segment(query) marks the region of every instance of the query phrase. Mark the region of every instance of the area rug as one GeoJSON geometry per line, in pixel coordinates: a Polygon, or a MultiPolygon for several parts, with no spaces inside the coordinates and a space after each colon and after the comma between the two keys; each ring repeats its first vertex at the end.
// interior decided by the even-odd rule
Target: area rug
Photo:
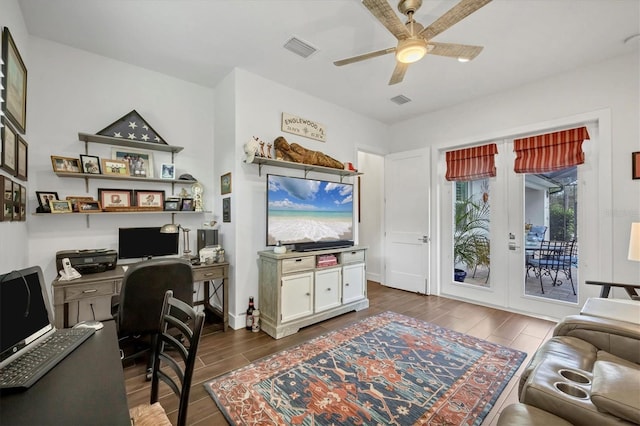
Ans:
{"type": "Polygon", "coordinates": [[[524,359],[525,353],[392,312],[384,312],[262,359],[204,384],[230,425],[480,425],[507,384],[524,359]]]}

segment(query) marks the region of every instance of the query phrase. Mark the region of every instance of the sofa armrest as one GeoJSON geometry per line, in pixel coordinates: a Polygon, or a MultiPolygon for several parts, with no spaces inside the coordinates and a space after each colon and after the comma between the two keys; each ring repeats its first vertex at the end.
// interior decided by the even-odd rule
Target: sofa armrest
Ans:
{"type": "Polygon", "coordinates": [[[599,349],[610,353],[635,363],[640,364],[640,325],[629,322],[584,315],[571,315],[564,318],[555,328],[553,332],[554,336],[571,336],[585,341],[590,343],[599,349]]]}

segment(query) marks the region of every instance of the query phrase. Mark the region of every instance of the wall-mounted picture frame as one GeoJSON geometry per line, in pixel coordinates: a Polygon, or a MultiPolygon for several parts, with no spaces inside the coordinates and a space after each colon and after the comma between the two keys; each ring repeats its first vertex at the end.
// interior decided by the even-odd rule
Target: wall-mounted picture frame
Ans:
{"type": "Polygon", "coordinates": [[[86,196],[69,196],[65,197],[65,199],[71,202],[73,212],[78,212],[79,210],[79,203],[82,201],[96,201],[92,198],[94,197],[86,196]]]}
{"type": "Polygon", "coordinates": [[[21,193],[23,186],[17,183],[18,182],[13,182],[13,221],[19,221],[23,220],[22,211],[20,207],[20,203],[21,193]]]}
{"type": "Polygon", "coordinates": [[[17,137],[16,153],[17,157],[17,164],[15,176],[19,179],[25,181],[28,179],[28,144],[19,134],[17,137]]]}
{"type": "Polygon", "coordinates": [[[115,175],[119,176],[126,177],[130,176],[129,170],[129,166],[128,162],[120,160],[102,159],[101,162],[102,166],[101,169],[103,174],[108,175],[115,175]]]}
{"type": "Polygon", "coordinates": [[[49,203],[51,211],[51,213],[71,213],[73,212],[72,207],[70,201],[66,200],[50,200],[49,203]]]}
{"type": "Polygon", "coordinates": [[[17,136],[18,134],[8,122],[5,117],[2,117],[3,126],[0,130],[0,149],[1,153],[0,162],[0,167],[9,173],[13,175],[15,174],[17,167],[17,156],[16,152],[17,136]]]}
{"type": "Polygon", "coordinates": [[[164,208],[165,190],[135,190],[134,193],[135,205],[141,207],[157,207],[164,208]]]}
{"type": "Polygon", "coordinates": [[[168,179],[175,180],[175,165],[172,163],[162,163],[161,166],[161,178],[164,179],[168,179]]]}
{"type": "Polygon", "coordinates": [[[165,200],[164,203],[164,210],[167,211],[179,211],[181,207],[181,200],[165,200]]]}
{"type": "Polygon", "coordinates": [[[27,69],[8,27],[4,27],[2,42],[2,59],[4,63],[2,85],[3,89],[2,98],[4,99],[3,108],[4,113],[15,126],[22,135],[26,132],[26,123],[27,81],[27,69]]]}
{"type": "Polygon", "coordinates": [[[27,193],[27,189],[24,185],[20,185],[20,209],[21,221],[26,221],[26,211],[27,193]]]}
{"type": "Polygon", "coordinates": [[[183,211],[193,211],[194,209],[194,200],[191,198],[182,198],[181,202],[181,206],[180,210],[183,211]]]}
{"type": "Polygon", "coordinates": [[[49,201],[52,200],[59,200],[58,192],[46,191],[36,191],[36,198],[38,202],[39,206],[39,212],[50,212],[50,208],[49,201]]]}
{"type": "Polygon", "coordinates": [[[223,198],[222,203],[223,218],[223,222],[231,222],[231,208],[230,197],[226,197],[228,198],[223,198]]]}
{"type": "Polygon", "coordinates": [[[112,148],[112,159],[124,161],[128,163],[129,169],[129,175],[135,177],[154,178],[153,167],[153,153],[149,151],[132,149],[133,148],[112,148]]]}
{"type": "Polygon", "coordinates": [[[51,155],[51,159],[53,171],[57,173],[81,173],[80,161],[78,158],[57,156],[51,155]]]}
{"type": "Polygon", "coordinates": [[[102,208],[125,207],[131,207],[133,198],[133,190],[127,189],[120,189],[98,188],[98,201],[100,201],[102,208]]]}
{"type": "Polygon", "coordinates": [[[13,194],[13,182],[8,178],[0,174],[0,221],[11,221],[13,218],[12,210],[13,212],[13,200],[12,198],[13,194]]]}
{"type": "Polygon", "coordinates": [[[97,213],[102,211],[102,208],[100,202],[95,200],[91,201],[86,200],[88,201],[79,201],[78,204],[78,212],[83,213],[97,213]]]}
{"type": "Polygon", "coordinates": [[[232,185],[231,176],[231,172],[230,172],[221,176],[221,195],[223,195],[231,193],[231,183],[232,185]]]}
{"type": "Polygon", "coordinates": [[[101,174],[102,172],[101,167],[101,163],[100,158],[96,156],[90,155],[80,154],[80,161],[83,173],[88,174],[101,174]]]}
{"type": "Polygon", "coordinates": [[[635,179],[640,179],[640,151],[636,152],[632,152],[632,178],[635,179]]]}

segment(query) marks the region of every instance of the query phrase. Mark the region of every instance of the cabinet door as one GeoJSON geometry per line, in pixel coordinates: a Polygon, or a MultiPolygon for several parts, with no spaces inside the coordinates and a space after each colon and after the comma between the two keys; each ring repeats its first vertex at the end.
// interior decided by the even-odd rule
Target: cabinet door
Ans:
{"type": "Polygon", "coordinates": [[[361,299],[365,297],[365,265],[363,264],[344,265],[342,274],[343,276],[343,304],[344,304],[361,299]]]}
{"type": "Polygon", "coordinates": [[[341,305],[341,268],[331,268],[329,269],[316,271],[315,276],[315,313],[320,312],[341,305]]]}
{"type": "Polygon", "coordinates": [[[281,296],[282,305],[281,316],[283,323],[313,314],[313,283],[314,275],[312,271],[305,273],[297,274],[282,277],[281,296]]]}

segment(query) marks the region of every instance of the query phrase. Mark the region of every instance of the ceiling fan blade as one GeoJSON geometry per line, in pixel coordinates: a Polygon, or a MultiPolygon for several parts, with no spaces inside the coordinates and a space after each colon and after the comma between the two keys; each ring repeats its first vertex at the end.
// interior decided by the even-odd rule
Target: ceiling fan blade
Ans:
{"type": "Polygon", "coordinates": [[[462,0],[456,5],[435,21],[420,32],[419,35],[429,41],[434,37],[468,16],[490,2],[492,0],[462,0]]]}
{"type": "Polygon", "coordinates": [[[386,54],[395,52],[396,48],[395,47],[389,48],[360,55],[345,59],[336,61],[333,64],[337,66],[341,66],[361,61],[379,56],[385,55],[386,54]]]}
{"type": "Polygon", "coordinates": [[[389,82],[389,85],[393,85],[402,82],[405,74],[409,66],[409,64],[403,63],[396,61],[396,66],[389,82]]]}
{"type": "Polygon", "coordinates": [[[386,0],[362,0],[363,5],[394,35],[397,39],[402,40],[410,37],[411,35],[403,22],[399,18],[397,14],[395,13],[386,0]]]}
{"type": "Polygon", "coordinates": [[[483,50],[483,46],[477,46],[460,44],[448,43],[428,42],[430,49],[427,54],[435,55],[458,58],[463,58],[469,60],[473,59],[483,50]]]}

